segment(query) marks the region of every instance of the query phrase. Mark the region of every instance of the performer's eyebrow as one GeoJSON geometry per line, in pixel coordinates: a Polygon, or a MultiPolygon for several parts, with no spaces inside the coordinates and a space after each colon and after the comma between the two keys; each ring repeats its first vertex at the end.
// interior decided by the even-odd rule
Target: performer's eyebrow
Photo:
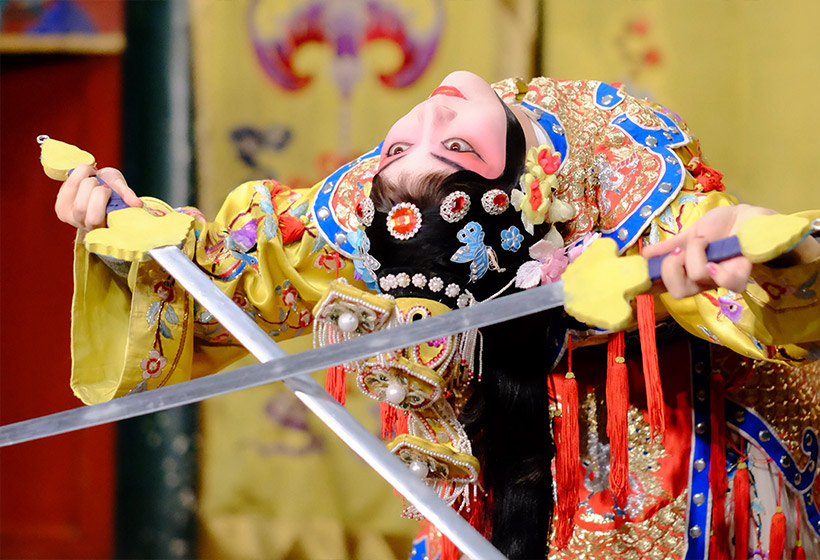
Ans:
{"type": "Polygon", "coordinates": [[[454,161],[434,153],[430,153],[434,158],[447,164],[453,167],[458,171],[467,169],[454,161]]]}
{"type": "Polygon", "coordinates": [[[391,165],[397,161],[403,158],[405,156],[400,156],[402,157],[394,157],[389,161],[379,168],[378,172],[381,172],[388,168],[391,165]]]}
{"type": "MultiPolygon", "coordinates": [[[[466,168],[454,161],[443,156],[433,153],[429,154],[434,158],[452,167],[457,171],[461,171],[466,169],[466,168]]],[[[380,168],[378,172],[382,172],[395,162],[403,158],[404,156],[394,157],[380,168]]]]}

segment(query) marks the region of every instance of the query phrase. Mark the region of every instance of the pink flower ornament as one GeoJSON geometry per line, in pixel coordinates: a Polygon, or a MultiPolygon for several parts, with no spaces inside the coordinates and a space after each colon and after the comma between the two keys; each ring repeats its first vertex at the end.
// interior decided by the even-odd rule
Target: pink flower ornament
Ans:
{"type": "Polygon", "coordinates": [[[557,246],[549,240],[541,240],[534,244],[529,250],[530,257],[534,259],[523,264],[516,273],[515,287],[527,289],[540,285],[548,284],[559,280],[569,263],[569,259],[562,246],[557,246]]]}

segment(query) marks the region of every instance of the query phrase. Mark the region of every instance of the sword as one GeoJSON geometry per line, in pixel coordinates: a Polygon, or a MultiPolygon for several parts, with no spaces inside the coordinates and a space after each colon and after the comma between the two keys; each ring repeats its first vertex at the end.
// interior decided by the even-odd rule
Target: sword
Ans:
{"type": "Polygon", "coordinates": [[[291,378],[393,350],[407,347],[468,330],[506,321],[559,306],[563,303],[562,281],[488,301],[472,307],[455,310],[398,327],[368,334],[355,339],[291,355],[286,354],[262,329],[257,329],[252,320],[239,310],[182,252],[171,246],[150,251],[152,256],[170,273],[263,363],[250,365],[227,372],[203,377],[141,393],[131,394],[106,402],[73,409],[0,427],[0,447],[7,446],[174,408],[232,392],[291,378]],[[179,271],[187,268],[184,283],[179,271]],[[188,271],[194,279],[188,279],[188,271]]]}
{"type": "Polygon", "coordinates": [[[365,335],[357,339],[289,356],[196,266],[176,247],[162,247],[148,252],[162,266],[260,361],[267,362],[146,392],[129,395],[107,402],[75,409],[0,427],[0,447],[32,440],[193,403],[215,396],[280,380],[349,446],[406,498],[462,551],[472,558],[504,558],[501,554],[456,512],[448,506],[423,482],[412,474],[401,461],[386,448],[383,441],[370,432],[308,374],[314,371],[467,330],[511,319],[561,305],[563,299],[561,282],[425,319],[402,327],[365,335]]]}

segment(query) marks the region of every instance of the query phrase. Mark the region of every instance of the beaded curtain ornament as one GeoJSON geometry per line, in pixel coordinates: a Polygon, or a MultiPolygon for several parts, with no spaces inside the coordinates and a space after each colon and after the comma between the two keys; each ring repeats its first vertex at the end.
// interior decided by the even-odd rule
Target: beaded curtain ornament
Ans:
{"type": "MultiPolygon", "coordinates": [[[[382,428],[385,434],[398,433],[388,447],[419,476],[435,489],[448,504],[461,508],[468,507],[477,494],[479,463],[473,455],[470,441],[458,419],[458,413],[466,400],[465,390],[474,376],[477,330],[472,330],[344,365],[344,370],[356,373],[356,384],[363,393],[396,410],[387,416],[391,425],[382,428]],[[397,423],[407,427],[402,430],[397,423]]],[[[446,306],[426,300],[404,299],[407,304],[402,310],[393,298],[366,293],[341,280],[331,284],[328,294],[315,307],[314,345],[318,347],[349,339],[381,329],[419,320],[447,310],[446,306]]],[[[413,518],[421,518],[414,506],[408,505],[403,515],[413,518]]]]}

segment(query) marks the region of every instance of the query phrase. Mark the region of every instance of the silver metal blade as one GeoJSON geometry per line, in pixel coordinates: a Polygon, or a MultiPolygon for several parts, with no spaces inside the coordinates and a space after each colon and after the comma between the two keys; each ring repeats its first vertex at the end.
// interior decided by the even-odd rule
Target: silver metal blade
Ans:
{"type": "MultiPolygon", "coordinates": [[[[285,383],[304,404],[312,411],[352,449],[409,501],[462,551],[472,558],[503,558],[502,554],[485,539],[462,517],[444,502],[422,481],[411,473],[404,463],[388,450],[382,441],[368,430],[306,372],[283,379],[285,383]]],[[[262,362],[284,357],[286,353],[246,314],[212,283],[210,279],[175,246],[151,251],[151,256],[219,320],[222,325],[258,359],[262,362]]]]}
{"type": "MultiPolygon", "coordinates": [[[[201,401],[213,397],[286,379],[396,349],[403,348],[459,332],[509,320],[562,305],[562,284],[556,283],[482,303],[472,308],[456,310],[399,327],[366,335],[356,339],[292,355],[288,355],[263,363],[246,366],[223,374],[207,376],[141,393],[126,396],[103,403],[73,409],[0,427],[0,447],[11,445],[165,410],[201,401]]],[[[266,334],[265,340],[275,344],[266,334]]]]}
{"type": "Polygon", "coordinates": [[[418,479],[372,434],[307,374],[314,371],[474,328],[478,328],[560,306],[564,300],[560,282],[494,300],[469,308],[457,310],[400,327],[367,335],[357,339],[289,356],[260,328],[226,296],[176,247],[151,250],[151,255],[223,324],[252,354],[265,363],[245,367],[220,375],[213,375],[106,402],[0,427],[0,447],[172,408],[243,389],[283,380],[308,407],[414,505],[467,555],[474,558],[501,558],[500,553],[418,479]]]}

